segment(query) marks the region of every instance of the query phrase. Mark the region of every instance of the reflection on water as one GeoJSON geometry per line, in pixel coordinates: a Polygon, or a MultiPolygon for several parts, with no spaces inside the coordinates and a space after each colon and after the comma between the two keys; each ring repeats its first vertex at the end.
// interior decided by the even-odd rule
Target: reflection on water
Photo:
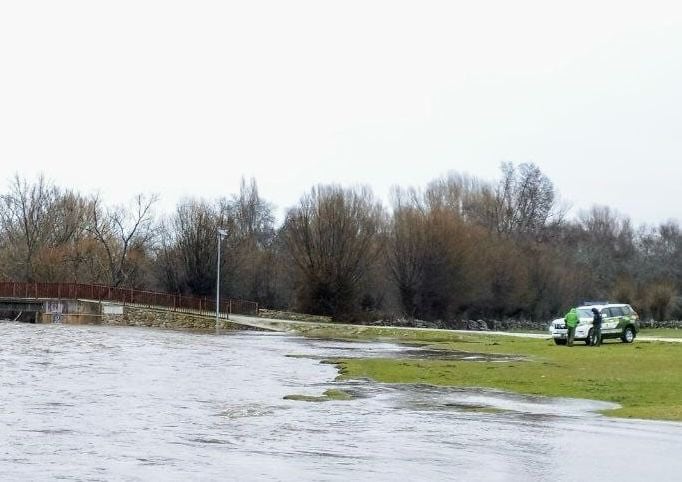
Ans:
{"type": "Polygon", "coordinates": [[[682,465],[677,453],[682,445],[682,424],[635,422],[607,419],[589,411],[605,407],[591,402],[519,396],[492,391],[375,384],[367,381],[335,383],[336,369],[308,357],[347,356],[363,352],[372,356],[415,349],[388,344],[311,341],[287,335],[245,332],[211,335],[136,328],[0,323],[0,480],[354,480],[358,479],[393,480],[399,477],[415,480],[639,480],[646,478],[675,481],[682,465]],[[313,403],[283,400],[287,394],[319,395],[329,388],[341,388],[358,396],[356,400],[313,403]],[[636,463],[630,463],[622,455],[634,451],[636,463]]]}

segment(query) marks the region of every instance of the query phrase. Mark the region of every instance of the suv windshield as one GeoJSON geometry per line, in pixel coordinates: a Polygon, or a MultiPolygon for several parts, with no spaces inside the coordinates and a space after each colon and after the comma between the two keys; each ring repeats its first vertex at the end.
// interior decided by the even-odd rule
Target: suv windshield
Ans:
{"type": "Polygon", "coordinates": [[[577,309],[579,318],[589,318],[593,317],[593,315],[591,311],[591,309],[585,308],[581,309],[577,309]]]}

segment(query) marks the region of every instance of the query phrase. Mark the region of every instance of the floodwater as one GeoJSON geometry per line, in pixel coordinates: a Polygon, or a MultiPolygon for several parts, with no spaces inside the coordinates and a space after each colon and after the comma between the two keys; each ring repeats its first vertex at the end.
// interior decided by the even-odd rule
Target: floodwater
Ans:
{"type": "Polygon", "coordinates": [[[482,480],[614,481],[677,480],[682,472],[682,424],[609,419],[591,412],[609,405],[589,401],[517,396],[494,391],[387,385],[363,381],[348,383],[333,382],[337,372],[334,366],[318,362],[324,356],[381,356],[415,348],[379,343],[353,343],[307,340],[290,335],[241,332],[214,335],[127,327],[34,325],[0,322],[0,480],[146,481],[227,480],[482,480]],[[342,388],[359,397],[351,401],[307,402],[282,399],[291,394],[320,395],[329,388],[342,388]]]}

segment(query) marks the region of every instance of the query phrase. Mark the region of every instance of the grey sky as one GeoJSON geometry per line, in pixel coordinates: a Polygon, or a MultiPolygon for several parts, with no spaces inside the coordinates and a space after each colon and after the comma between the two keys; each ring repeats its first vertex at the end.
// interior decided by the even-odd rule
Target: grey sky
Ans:
{"type": "Polygon", "coordinates": [[[29,177],[43,171],[51,180],[83,192],[100,191],[109,201],[120,202],[141,191],[160,193],[166,210],[184,196],[216,197],[237,191],[241,175],[257,177],[262,195],[284,209],[315,183],[368,184],[385,199],[392,184],[420,186],[451,169],[488,179],[498,175],[500,161],[535,162],[554,182],[564,198],[580,209],[594,203],[607,204],[643,223],[682,217],[679,190],[682,179],[682,11],[678,2],[642,1],[544,1],[414,2],[386,1],[120,1],[22,1],[0,3],[0,163],[4,179],[16,172],[29,177]]]}

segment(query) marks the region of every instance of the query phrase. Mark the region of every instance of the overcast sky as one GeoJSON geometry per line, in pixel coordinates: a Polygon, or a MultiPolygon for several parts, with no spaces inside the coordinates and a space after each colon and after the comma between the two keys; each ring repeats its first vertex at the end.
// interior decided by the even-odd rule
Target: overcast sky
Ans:
{"type": "Polygon", "coordinates": [[[677,1],[420,1],[171,1],[18,1],[0,2],[0,148],[1,184],[15,173],[30,177],[42,172],[55,183],[87,193],[98,191],[110,202],[122,202],[138,192],[156,192],[162,196],[161,210],[170,210],[182,196],[217,197],[237,192],[241,175],[256,177],[262,195],[277,205],[281,213],[315,183],[369,184],[385,200],[392,185],[419,186],[452,170],[488,179],[497,177],[501,161],[534,162],[553,180],[562,197],[579,209],[595,203],[607,204],[643,223],[682,217],[682,8],[677,1]]]}

